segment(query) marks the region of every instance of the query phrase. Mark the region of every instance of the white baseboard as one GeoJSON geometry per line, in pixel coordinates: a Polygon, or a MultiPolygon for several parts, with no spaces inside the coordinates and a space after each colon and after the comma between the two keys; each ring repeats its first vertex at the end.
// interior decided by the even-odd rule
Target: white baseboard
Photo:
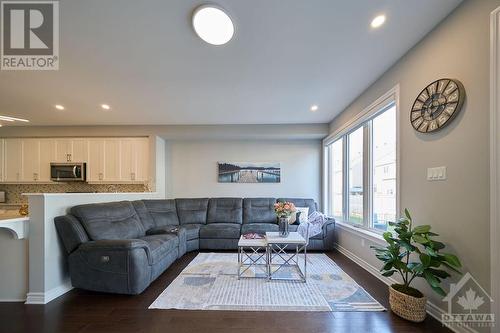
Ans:
{"type": "Polygon", "coordinates": [[[5,302],[24,302],[27,300],[25,299],[0,299],[0,303],[5,302]]]}
{"type": "MultiPolygon", "coordinates": [[[[376,277],[387,285],[398,283],[395,279],[389,277],[385,277],[381,275],[380,270],[366,261],[345,248],[336,243],[335,242],[334,246],[338,251],[350,259],[376,277]]],[[[440,322],[441,322],[442,314],[446,313],[439,307],[433,303],[427,300],[427,306],[426,310],[428,314],[440,322]]],[[[453,332],[458,333],[477,333],[477,331],[473,329],[464,327],[457,327],[449,327],[453,332]]]]}
{"type": "Polygon", "coordinates": [[[34,292],[28,293],[25,304],[46,304],[73,289],[72,285],[69,283],[67,283],[54,288],[46,292],[34,292]]]}

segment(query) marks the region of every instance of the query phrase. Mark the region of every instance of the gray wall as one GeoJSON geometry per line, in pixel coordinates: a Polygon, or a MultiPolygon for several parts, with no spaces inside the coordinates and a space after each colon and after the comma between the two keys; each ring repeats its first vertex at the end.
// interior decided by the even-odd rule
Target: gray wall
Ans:
{"type": "MultiPolygon", "coordinates": [[[[464,265],[464,272],[469,271],[488,291],[490,287],[489,208],[489,13],[500,5],[500,1],[486,0],[465,2],[434,30],[360,96],[340,115],[332,121],[330,128],[331,133],[347,122],[376,99],[398,83],[400,87],[401,207],[409,208],[418,224],[430,224],[446,243],[449,251],[458,254],[464,265]],[[460,115],[446,128],[435,134],[418,134],[409,123],[409,112],[414,100],[423,87],[442,76],[460,79],[466,87],[467,99],[460,115]],[[447,166],[448,180],[439,182],[427,182],[426,177],[427,167],[447,166]]],[[[379,267],[379,263],[369,248],[370,242],[365,242],[363,247],[360,236],[341,230],[338,241],[340,245],[369,264],[379,267]]],[[[425,284],[418,284],[437,306],[445,307],[440,297],[435,295],[425,284]]]]}
{"type": "Polygon", "coordinates": [[[167,197],[206,197],[229,196],[245,197],[274,196],[292,196],[313,198],[319,202],[321,190],[321,142],[317,140],[301,140],[283,141],[279,140],[263,141],[219,140],[191,140],[187,141],[167,141],[167,197]],[[218,183],[217,176],[217,162],[281,162],[282,174],[281,183],[269,184],[250,184],[218,183]]]}

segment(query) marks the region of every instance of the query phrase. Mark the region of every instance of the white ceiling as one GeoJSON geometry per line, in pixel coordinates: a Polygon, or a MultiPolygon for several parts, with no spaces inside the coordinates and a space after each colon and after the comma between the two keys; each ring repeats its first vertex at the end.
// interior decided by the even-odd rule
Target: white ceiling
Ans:
{"type": "Polygon", "coordinates": [[[105,0],[65,0],[60,2],[61,38],[59,71],[0,71],[0,114],[28,118],[32,125],[174,124],[248,124],[325,123],[333,118],[458,5],[461,0],[350,0],[214,0],[228,11],[236,25],[235,37],[227,45],[216,47],[205,43],[196,36],[190,25],[191,13],[204,0],[105,0]],[[379,13],[386,13],[387,23],[376,31],[370,28],[370,20],[379,13]],[[112,105],[112,111],[102,111],[99,106],[102,102],[112,105]],[[66,111],[58,111],[52,106],[59,103],[66,107],[66,111]],[[319,110],[314,113],[309,111],[311,104],[319,104],[319,110]]]}

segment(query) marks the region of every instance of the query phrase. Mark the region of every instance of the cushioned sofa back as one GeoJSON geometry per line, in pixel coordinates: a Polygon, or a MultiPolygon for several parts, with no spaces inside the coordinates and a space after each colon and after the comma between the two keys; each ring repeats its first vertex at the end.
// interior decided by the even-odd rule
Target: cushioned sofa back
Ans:
{"type": "Polygon", "coordinates": [[[206,224],[208,204],[209,199],[205,198],[199,198],[195,199],[175,199],[177,214],[180,224],[206,224]]]}
{"type": "Polygon", "coordinates": [[[208,206],[208,212],[207,223],[235,223],[242,224],[242,219],[243,211],[242,206],[243,202],[242,198],[210,198],[208,206]]]}
{"type": "Polygon", "coordinates": [[[81,205],[71,208],[71,214],[78,218],[91,240],[114,239],[131,239],[141,237],[145,235],[145,229],[140,220],[138,215],[131,202],[126,201],[118,202],[91,204],[81,205]]]}
{"type": "Polygon", "coordinates": [[[137,200],[131,202],[135,210],[138,215],[141,222],[145,230],[148,230],[155,227],[155,225],[153,217],[148,210],[146,206],[142,200],[137,200]]]}
{"type": "Polygon", "coordinates": [[[243,223],[276,223],[276,215],[274,211],[274,205],[276,202],[276,198],[244,198],[243,201],[243,223]]]}
{"type": "Polygon", "coordinates": [[[142,200],[150,215],[151,215],[154,222],[154,227],[159,227],[171,225],[179,225],[179,220],[177,215],[176,204],[175,200],[171,199],[169,200],[142,200]]]}
{"type": "Polygon", "coordinates": [[[291,202],[297,207],[309,207],[308,215],[309,213],[309,215],[314,212],[318,209],[317,205],[314,199],[300,198],[280,198],[276,200],[281,202],[286,201],[291,202]]]}

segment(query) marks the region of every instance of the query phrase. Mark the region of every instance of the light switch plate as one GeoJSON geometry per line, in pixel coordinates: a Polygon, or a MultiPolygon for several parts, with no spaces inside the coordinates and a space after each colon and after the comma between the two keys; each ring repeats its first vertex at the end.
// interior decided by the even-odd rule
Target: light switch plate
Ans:
{"type": "Polygon", "coordinates": [[[427,180],[429,181],[433,181],[446,180],[447,178],[447,174],[445,165],[440,167],[428,168],[427,171],[427,180]]]}

